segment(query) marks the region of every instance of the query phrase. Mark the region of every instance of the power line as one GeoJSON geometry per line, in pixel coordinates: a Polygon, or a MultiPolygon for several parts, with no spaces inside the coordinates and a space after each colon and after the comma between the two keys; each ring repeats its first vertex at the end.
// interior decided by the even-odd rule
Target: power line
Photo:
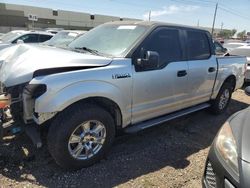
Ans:
{"type": "Polygon", "coordinates": [[[218,8],[224,11],[234,15],[242,18],[248,20],[246,21],[250,21],[249,18],[237,13],[238,12],[234,12],[223,7],[219,6],[218,8]]]}

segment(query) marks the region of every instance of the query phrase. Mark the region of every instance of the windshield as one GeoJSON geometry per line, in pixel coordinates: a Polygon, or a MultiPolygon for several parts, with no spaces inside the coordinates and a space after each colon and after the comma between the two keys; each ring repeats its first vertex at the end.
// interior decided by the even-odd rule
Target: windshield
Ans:
{"type": "Polygon", "coordinates": [[[97,51],[102,54],[105,54],[109,56],[118,57],[123,57],[128,49],[132,46],[135,41],[146,31],[146,27],[135,25],[102,25],[88,32],[82,36],[78,38],[69,44],[70,49],[84,48],[83,47],[97,51]]]}
{"type": "Polygon", "coordinates": [[[245,49],[237,48],[239,49],[235,49],[230,52],[230,55],[234,55],[243,56],[250,57],[250,47],[249,49],[245,49]]]}
{"type": "Polygon", "coordinates": [[[62,31],[58,33],[49,40],[43,43],[51,46],[55,46],[66,45],[68,44],[75,39],[78,35],[78,34],[79,33],[66,31],[62,31]]]}
{"type": "Polygon", "coordinates": [[[3,42],[11,42],[13,40],[17,37],[21,35],[23,33],[19,32],[9,32],[5,34],[1,37],[0,41],[1,40],[3,42]]]}

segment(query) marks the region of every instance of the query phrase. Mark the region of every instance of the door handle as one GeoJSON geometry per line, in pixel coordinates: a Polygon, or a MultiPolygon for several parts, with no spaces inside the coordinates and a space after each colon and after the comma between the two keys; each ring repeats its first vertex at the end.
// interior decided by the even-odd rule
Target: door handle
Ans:
{"type": "Polygon", "coordinates": [[[182,70],[177,72],[177,77],[183,77],[187,75],[187,71],[186,70],[182,70]]]}
{"type": "Polygon", "coordinates": [[[212,73],[210,72],[215,72],[216,70],[216,68],[215,67],[211,67],[208,69],[208,72],[212,73]]]}

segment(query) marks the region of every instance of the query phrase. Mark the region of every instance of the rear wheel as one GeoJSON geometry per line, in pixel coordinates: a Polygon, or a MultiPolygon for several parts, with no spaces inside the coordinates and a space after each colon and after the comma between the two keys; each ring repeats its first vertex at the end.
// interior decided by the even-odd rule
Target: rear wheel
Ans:
{"type": "Polygon", "coordinates": [[[224,112],[227,108],[231,100],[233,89],[233,87],[231,83],[229,82],[225,82],[227,83],[224,83],[219,92],[215,100],[211,101],[211,105],[210,110],[213,114],[220,114],[224,112]]]}
{"type": "Polygon", "coordinates": [[[77,103],[62,112],[56,117],[51,126],[49,130],[48,137],[48,144],[51,155],[60,166],[67,169],[78,169],[92,165],[103,158],[109,149],[114,139],[115,133],[115,127],[114,122],[112,116],[108,112],[101,108],[97,106],[93,105],[89,105],[77,103]]]}

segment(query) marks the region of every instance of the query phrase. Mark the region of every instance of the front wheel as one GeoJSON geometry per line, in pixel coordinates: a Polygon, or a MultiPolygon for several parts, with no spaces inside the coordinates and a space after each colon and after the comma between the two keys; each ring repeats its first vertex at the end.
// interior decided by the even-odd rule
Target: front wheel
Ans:
{"type": "Polygon", "coordinates": [[[231,100],[233,88],[231,84],[226,82],[227,83],[224,83],[219,92],[215,100],[211,101],[211,105],[210,110],[213,114],[220,114],[224,112],[227,108],[231,100]]]}
{"type": "Polygon", "coordinates": [[[112,116],[108,112],[101,108],[97,106],[93,105],[89,105],[77,103],[70,107],[65,110],[58,115],[52,123],[48,135],[48,144],[49,150],[52,156],[58,164],[62,167],[66,169],[70,169],[74,170],[78,169],[92,165],[103,158],[109,149],[114,139],[115,135],[115,127],[114,122],[112,116]]]}

